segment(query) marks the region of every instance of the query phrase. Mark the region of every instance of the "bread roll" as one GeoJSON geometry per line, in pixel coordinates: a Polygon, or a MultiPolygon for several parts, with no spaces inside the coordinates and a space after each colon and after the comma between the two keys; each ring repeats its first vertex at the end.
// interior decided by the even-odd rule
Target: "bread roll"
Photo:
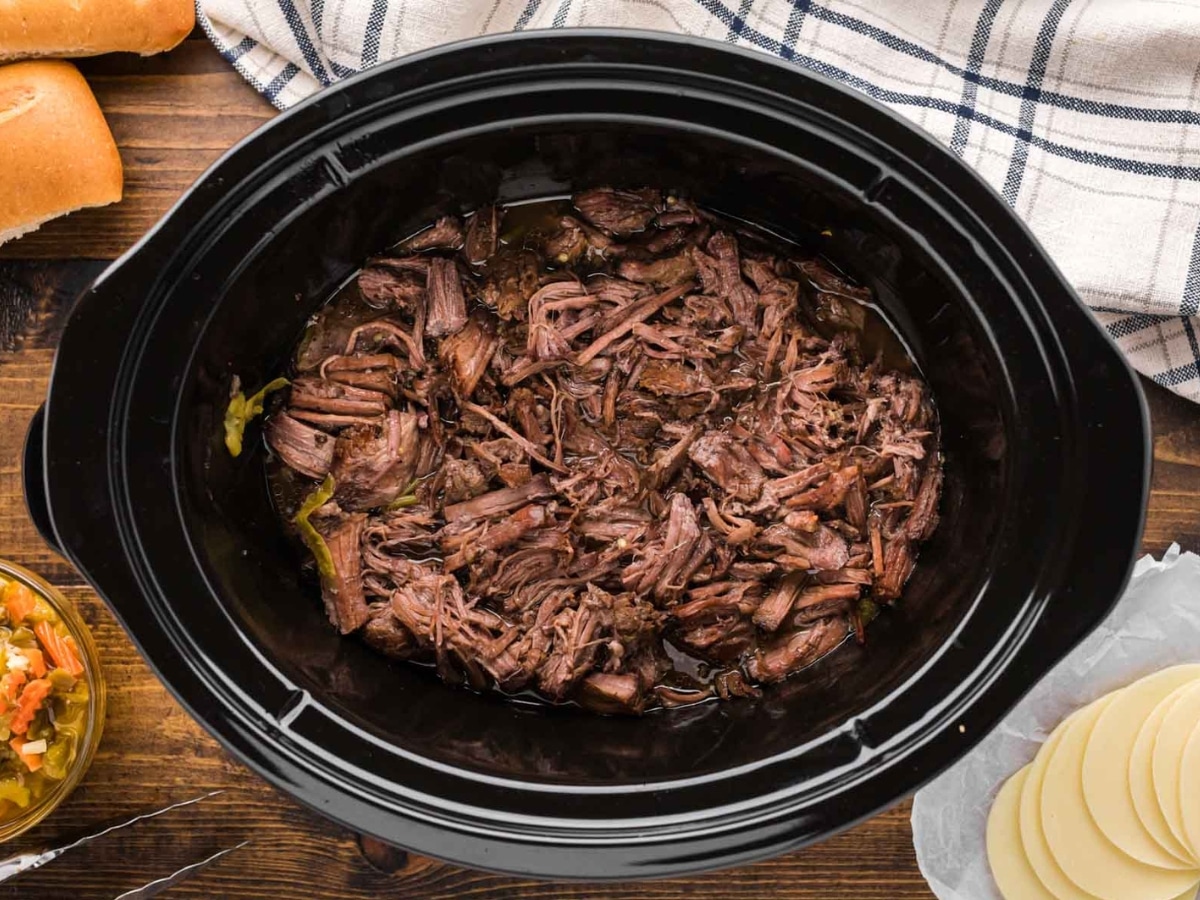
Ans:
{"type": "Polygon", "coordinates": [[[109,52],[126,51],[149,55],[173,48],[189,34],[195,25],[195,14],[192,0],[0,0],[0,60],[36,57],[89,56],[109,52]]]}
{"type": "Polygon", "coordinates": [[[90,87],[72,64],[61,61],[31,61],[0,66],[0,243],[36,229],[46,221],[81,208],[106,205],[121,200],[123,180],[121,161],[113,138],[90,87]]]}

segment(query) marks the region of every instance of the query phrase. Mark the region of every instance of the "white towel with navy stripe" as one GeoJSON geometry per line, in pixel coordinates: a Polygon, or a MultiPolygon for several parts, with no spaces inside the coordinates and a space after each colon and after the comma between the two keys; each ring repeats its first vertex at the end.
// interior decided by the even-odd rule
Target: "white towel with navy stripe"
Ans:
{"type": "Polygon", "coordinates": [[[198,0],[203,26],[226,58],[277,106],[284,109],[333,81],[388,59],[460,38],[510,30],[578,26],[632,27],[676,31],[758,49],[857,88],[910,118],[979,171],[1029,225],[1138,370],[1186,397],[1200,402],[1200,40],[1200,0],[570,0],[198,0]]]}

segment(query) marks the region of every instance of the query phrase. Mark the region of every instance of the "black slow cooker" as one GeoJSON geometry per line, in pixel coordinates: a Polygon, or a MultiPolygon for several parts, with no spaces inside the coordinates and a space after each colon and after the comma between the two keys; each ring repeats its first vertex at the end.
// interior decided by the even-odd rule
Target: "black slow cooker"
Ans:
{"type": "Polygon", "coordinates": [[[63,335],[44,412],[34,423],[26,460],[27,498],[43,533],[95,586],[172,692],[230,751],[271,782],[332,819],[407,848],[470,866],[550,877],[635,878],[721,867],[774,854],[832,834],[903,798],[970,749],[1049,668],[1104,617],[1123,589],[1140,539],[1150,462],[1145,404],[1130,370],[1017,217],[956,157],[882,107],[845,88],[768,58],[713,43],[649,33],[573,31],[485,38],[418,55],[340,83],[278,118],[226,154],[151,232],[80,298],[63,335]],[[391,663],[330,629],[271,510],[260,448],[233,460],[222,447],[221,422],[233,374],[252,387],[279,373],[308,316],[370,255],[440,215],[606,183],[670,185],[714,209],[791,236],[828,232],[824,252],[873,290],[932,385],[943,422],[946,479],[941,528],[925,550],[901,604],[872,628],[868,645],[837,654],[757,700],[712,704],[630,718],[596,716],[573,708],[523,705],[447,687],[426,671],[391,663]]]}

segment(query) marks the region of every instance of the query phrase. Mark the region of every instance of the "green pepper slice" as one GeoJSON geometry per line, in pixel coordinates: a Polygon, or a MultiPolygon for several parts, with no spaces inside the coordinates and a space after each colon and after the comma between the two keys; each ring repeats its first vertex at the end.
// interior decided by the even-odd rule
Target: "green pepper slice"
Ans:
{"type": "Polygon", "coordinates": [[[316,560],[318,570],[323,582],[330,582],[336,575],[332,556],[323,538],[309,520],[311,514],[326,503],[333,496],[335,485],[333,476],[327,476],[320,486],[304,500],[293,520],[299,531],[302,539],[316,560]]]}
{"type": "Polygon", "coordinates": [[[241,453],[245,428],[248,423],[263,412],[265,399],[268,394],[287,386],[290,382],[285,378],[281,377],[273,380],[247,399],[242,391],[237,391],[231,398],[224,417],[225,443],[230,455],[237,458],[241,453]]]}

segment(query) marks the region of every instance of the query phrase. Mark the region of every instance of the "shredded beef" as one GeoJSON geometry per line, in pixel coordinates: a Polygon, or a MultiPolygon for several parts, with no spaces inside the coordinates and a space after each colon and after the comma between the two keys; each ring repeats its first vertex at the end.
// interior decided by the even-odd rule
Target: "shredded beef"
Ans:
{"type": "Polygon", "coordinates": [[[324,478],[333,463],[335,441],[332,436],[319,429],[304,423],[283,412],[272,418],[265,430],[265,438],[272,449],[277,453],[284,464],[310,478],[324,478]]]}
{"type": "Polygon", "coordinates": [[[938,522],[942,469],[937,418],[928,386],[909,369],[891,369],[864,343],[870,293],[830,264],[657,189],[596,187],[537,221],[512,208],[484,207],[463,220],[448,216],[365,264],[347,300],[338,298],[315,318],[297,354],[294,379],[264,427],[274,462],[313,484],[331,478],[333,496],[310,516],[329,552],[321,589],[331,623],[389,658],[433,663],[445,681],[511,692],[532,689],[551,702],[573,701],[596,712],[636,714],[652,708],[760,696],[760,685],[791,677],[837,647],[900,596],[938,522]],[[693,657],[686,672],[675,665],[680,654],[693,657]]]}

